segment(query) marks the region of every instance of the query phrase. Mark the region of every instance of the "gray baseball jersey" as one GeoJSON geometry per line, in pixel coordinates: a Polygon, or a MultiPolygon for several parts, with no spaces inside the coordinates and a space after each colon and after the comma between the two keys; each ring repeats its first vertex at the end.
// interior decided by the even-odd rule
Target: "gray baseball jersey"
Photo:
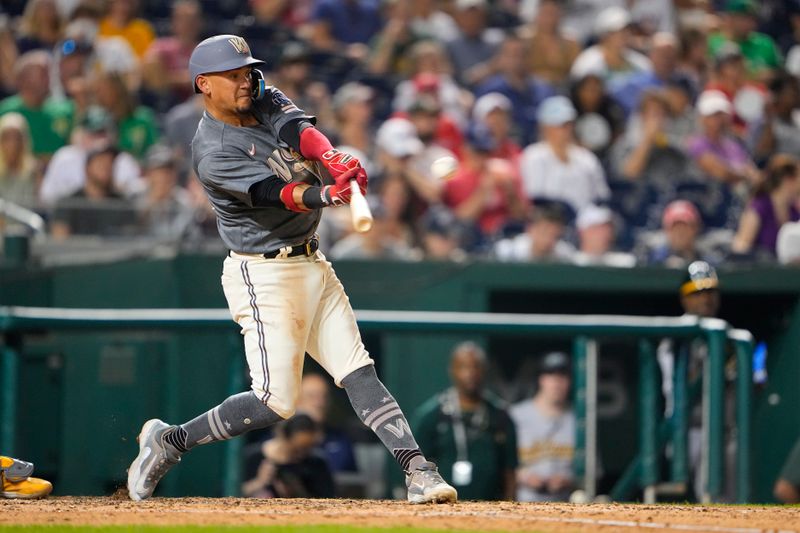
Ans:
{"type": "Polygon", "coordinates": [[[283,247],[302,244],[314,234],[321,215],[321,210],[299,213],[276,207],[254,207],[251,192],[253,185],[268,178],[277,177],[287,182],[300,181],[314,185],[321,184],[319,164],[305,159],[278,138],[281,128],[292,120],[303,119],[314,120],[299,109],[278,89],[270,87],[263,99],[256,103],[257,112],[265,119],[257,126],[237,127],[221,122],[206,112],[199,123],[192,144],[193,167],[207,193],[217,216],[217,225],[222,240],[230,250],[243,253],[262,253],[283,247]]]}

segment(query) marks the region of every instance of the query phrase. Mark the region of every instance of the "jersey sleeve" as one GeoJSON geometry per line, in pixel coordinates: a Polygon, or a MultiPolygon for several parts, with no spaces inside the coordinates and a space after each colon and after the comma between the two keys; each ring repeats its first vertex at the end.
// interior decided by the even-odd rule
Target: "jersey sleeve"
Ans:
{"type": "Polygon", "coordinates": [[[268,86],[264,96],[260,99],[255,101],[254,105],[256,117],[262,124],[267,124],[271,125],[275,132],[280,132],[283,127],[288,123],[295,120],[302,119],[307,120],[313,124],[316,124],[316,117],[306,115],[304,111],[298,108],[284,93],[274,86],[268,86]]]}
{"type": "Polygon", "coordinates": [[[263,164],[244,155],[231,152],[222,151],[210,153],[202,158],[197,165],[198,177],[203,185],[218,192],[227,194],[250,207],[254,207],[254,201],[251,192],[255,185],[266,180],[274,180],[284,183],[282,179],[278,177],[263,164]]]}

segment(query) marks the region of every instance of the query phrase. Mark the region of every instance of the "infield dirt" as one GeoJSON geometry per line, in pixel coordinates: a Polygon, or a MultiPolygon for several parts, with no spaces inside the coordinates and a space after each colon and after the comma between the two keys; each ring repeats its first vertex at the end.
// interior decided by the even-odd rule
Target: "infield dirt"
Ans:
{"type": "Polygon", "coordinates": [[[230,498],[155,498],[138,504],[119,497],[55,497],[39,501],[7,500],[0,502],[0,525],[34,525],[57,524],[88,525],[274,525],[332,524],[381,527],[416,527],[449,530],[571,532],[706,531],[720,533],[742,533],[774,531],[800,531],[800,507],[603,504],[580,505],[570,504],[529,504],[506,502],[464,502],[452,505],[413,506],[399,501],[329,500],[261,500],[230,498]]]}

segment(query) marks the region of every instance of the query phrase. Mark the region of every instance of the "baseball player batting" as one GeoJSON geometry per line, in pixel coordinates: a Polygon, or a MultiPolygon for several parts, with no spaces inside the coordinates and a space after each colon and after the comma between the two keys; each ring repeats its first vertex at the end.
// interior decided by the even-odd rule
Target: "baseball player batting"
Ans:
{"type": "Polygon", "coordinates": [[[265,85],[262,73],[254,68],[265,63],[253,58],[245,39],[231,35],[217,35],[202,42],[193,50],[189,67],[196,93],[202,93],[205,109],[192,144],[193,166],[216,212],[220,236],[230,251],[223,264],[222,284],[232,317],[241,328],[251,380],[251,390],[229,397],[219,405],[182,425],[170,425],[156,418],[145,422],[138,437],[139,453],[129,468],[127,484],[130,498],[137,501],[150,497],[162,477],[193,447],[232,438],[254,429],[266,427],[294,415],[306,352],[312,356],[346,392],[355,411],[363,423],[372,429],[405,471],[409,502],[455,502],[457,491],[443,480],[434,463],[427,461],[416,442],[401,408],[376,375],[374,364],[363,344],[350,303],[330,263],[319,250],[315,232],[323,208],[350,204],[352,179],[364,193],[367,187],[367,174],[357,159],[332,147],[328,139],[314,127],[315,118],[305,115],[277,88],[265,85]],[[319,164],[329,173],[333,183],[323,181],[319,164]]]}

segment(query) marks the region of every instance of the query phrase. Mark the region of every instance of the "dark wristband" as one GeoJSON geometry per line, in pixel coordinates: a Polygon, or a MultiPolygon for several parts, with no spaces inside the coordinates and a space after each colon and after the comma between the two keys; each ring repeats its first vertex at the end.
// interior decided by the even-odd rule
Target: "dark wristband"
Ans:
{"type": "Polygon", "coordinates": [[[305,206],[310,209],[319,209],[331,205],[329,186],[322,187],[312,186],[303,191],[302,201],[305,206]]]}

